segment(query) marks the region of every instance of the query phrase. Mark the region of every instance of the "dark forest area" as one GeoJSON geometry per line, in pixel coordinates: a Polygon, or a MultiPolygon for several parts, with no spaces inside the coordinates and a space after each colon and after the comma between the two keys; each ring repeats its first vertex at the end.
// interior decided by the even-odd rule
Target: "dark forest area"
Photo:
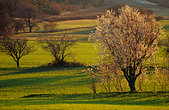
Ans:
{"type": "Polygon", "coordinates": [[[31,4],[32,6],[37,8],[41,13],[51,15],[58,15],[62,13],[60,12],[67,11],[72,11],[86,8],[91,7],[96,7],[101,5],[104,1],[105,0],[11,0],[7,1],[8,3],[9,12],[11,16],[16,16],[16,12],[19,6],[24,3],[25,4],[31,4]]]}

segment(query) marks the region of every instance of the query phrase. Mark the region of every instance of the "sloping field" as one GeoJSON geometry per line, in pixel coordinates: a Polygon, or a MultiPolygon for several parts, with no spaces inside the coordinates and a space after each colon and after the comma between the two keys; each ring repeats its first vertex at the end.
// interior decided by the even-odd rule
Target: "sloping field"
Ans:
{"type": "Polygon", "coordinates": [[[143,8],[154,11],[155,14],[161,16],[163,16],[169,18],[166,16],[169,16],[169,6],[168,8],[169,4],[169,1],[167,0],[105,0],[108,2],[106,3],[112,5],[119,4],[128,5],[136,7],[143,8]]]}
{"type": "Polygon", "coordinates": [[[47,18],[48,20],[57,21],[71,20],[82,19],[93,19],[97,18],[97,15],[105,13],[106,10],[110,7],[111,7],[115,5],[121,5],[119,4],[125,5],[129,5],[135,7],[144,8],[149,10],[153,10],[155,14],[159,15],[160,16],[165,16],[163,17],[168,18],[169,14],[169,1],[167,0],[148,0],[150,1],[146,0],[105,0],[105,3],[100,7],[84,9],[79,10],[75,11],[67,11],[62,13],[61,15],[57,16],[51,16],[47,18]]]}
{"type": "MultiPolygon", "coordinates": [[[[15,62],[8,56],[2,53],[0,55],[0,110],[169,110],[169,92],[150,92],[149,88],[151,91],[159,88],[155,87],[155,83],[146,83],[146,87],[148,92],[137,93],[121,92],[113,92],[105,94],[105,90],[99,86],[97,90],[97,95],[92,95],[92,90],[89,83],[90,79],[88,74],[82,71],[86,67],[50,67],[42,66],[51,62],[54,59],[50,56],[50,52],[43,51],[38,42],[34,41],[29,41],[36,49],[36,51],[26,56],[21,59],[21,68],[15,68],[16,66],[15,62]]],[[[97,62],[96,58],[97,56],[97,52],[95,49],[95,43],[87,42],[87,40],[84,42],[78,42],[72,50],[69,50],[72,52],[72,56],[66,60],[70,61],[74,61],[86,64],[87,65],[95,65],[97,62]]],[[[58,29],[72,28],[70,27],[76,28],[80,26],[84,27],[89,26],[95,26],[96,22],[93,20],[76,20],[74,21],[64,21],[58,23],[58,29]]],[[[67,34],[76,35],[81,41],[89,36],[90,30],[86,29],[74,29],[76,30],[65,31],[61,32],[67,34]]],[[[40,37],[45,33],[23,33],[29,37],[40,37]]],[[[164,20],[160,22],[165,26],[166,32],[169,32],[169,20],[164,20]]],[[[124,84],[124,91],[129,91],[129,87],[124,84]]],[[[51,34],[59,34],[55,32],[51,34]]],[[[169,90],[168,85],[166,90],[169,90]]],[[[159,53],[162,55],[162,52],[159,53]]],[[[138,89],[138,83],[137,86],[138,89]]],[[[111,87],[114,88],[114,86],[111,87]]]]}
{"type": "Polygon", "coordinates": [[[151,2],[154,3],[155,3],[161,6],[168,7],[169,9],[169,0],[146,0],[151,2]]]}

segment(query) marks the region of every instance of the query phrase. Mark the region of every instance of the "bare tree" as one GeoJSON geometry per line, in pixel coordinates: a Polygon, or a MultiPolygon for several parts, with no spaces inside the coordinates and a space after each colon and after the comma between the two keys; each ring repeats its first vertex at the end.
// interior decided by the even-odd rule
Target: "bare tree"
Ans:
{"type": "Polygon", "coordinates": [[[102,61],[102,63],[100,63],[98,69],[102,74],[100,78],[100,82],[102,83],[103,87],[106,91],[107,92],[111,92],[112,90],[112,86],[114,86],[116,90],[116,91],[120,92],[118,91],[123,91],[122,82],[121,84],[122,80],[121,75],[122,75],[119,69],[115,63],[116,62],[113,62],[110,64],[107,63],[102,61]]]}
{"type": "Polygon", "coordinates": [[[27,55],[33,51],[33,47],[29,45],[28,44],[28,40],[24,39],[19,39],[18,37],[18,39],[10,37],[4,38],[6,37],[1,37],[0,40],[0,52],[2,52],[12,57],[15,62],[17,63],[17,67],[21,66],[19,64],[19,62],[22,57],[27,55]]]}
{"type": "Polygon", "coordinates": [[[55,31],[57,24],[54,22],[50,21],[46,23],[45,22],[43,26],[44,28],[44,32],[50,32],[48,31],[52,32],[55,31]]]}
{"type": "Polygon", "coordinates": [[[96,29],[96,32],[92,34],[91,38],[96,40],[99,44],[101,54],[106,57],[108,56],[112,58],[114,62],[116,62],[123,73],[129,85],[131,92],[132,92],[136,91],[135,84],[136,78],[142,74],[143,64],[153,53],[155,51],[157,43],[157,39],[162,35],[163,31],[162,32],[162,27],[156,20],[154,15],[148,14],[140,13],[138,9],[135,9],[128,6],[125,6],[119,9],[118,8],[118,12],[108,10],[105,15],[100,16],[98,19],[98,25],[96,29]]]}
{"type": "Polygon", "coordinates": [[[32,27],[33,29],[34,25],[35,27],[38,21],[38,17],[39,19],[40,15],[39,11],[37,7],[31,4],[26,2],[21,2],[23,3],[19,3],[16,8],[18,9],[16,9],[17,11],[17,17],[22,18],[25,24],[25,25],[29,27],[29,32],[32,32],[32,27]]]}
{"type": "Polygon", "coordinates": [[[72,53],[66,51],[75,44],[75,40],[71,40],[71,37],[64,35],[59,35],[61,36],[57,36],[56,39],[48,38],[46,40],[42,41],[42,42],[46,43],[42,46],[47,52],[48,50],[55,59],[53,64],[62,65],[64,62],[65,58],[71,54],[72,53]]]}
{"type": "Polygon", "coordinates": [[[99,76],[98,72],[100,72],[96,69],[98,68],[95,68],[94,66],[83,70],[83,72],[87,73],[89,75],[90,79],[89,87],[92,89],[94,95],[95,94],[97,93],[97,88],[99,81],[99,76]]]}

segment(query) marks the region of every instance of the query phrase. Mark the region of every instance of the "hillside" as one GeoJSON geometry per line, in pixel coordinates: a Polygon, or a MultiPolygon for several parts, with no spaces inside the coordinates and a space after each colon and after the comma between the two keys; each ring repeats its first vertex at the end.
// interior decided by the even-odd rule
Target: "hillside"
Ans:
{"type": "Polygon", "coordinates": [[[169,8],[169,1],[167,0],[146,0],[154,3],[155,3],[162,6],[167,7],[169,8]]]}
{"type": "MultiPolygon", "coordinates": [[[[58,22],[50,22],[40,18],[32,18],[27,21],[37,21],[31,32],[29,26],[27,26],[25,22],[16,24],[24,24],[18,29],[14,22],[9,27],[5,21],[7,17],[0,21],[6,24],[6,28],[3,30],[13,28],[16,32],[12,31],[13,34],[6,37],[6,33],[2,30],[1,32],[3,32],[0,37],[0,110],[169,110],[169,59],[169,19],[162,20],[157,23],[161,23],[165,32],[163,36],[159,36],[158,46],[149,61],[146,54],[151,49],[150,46],[153,45],[154,37],[161,26],[157,27],[154,18],[152,22],[147,16],[146,21],[139,16],[137,21],[137,14],[133,20],[128,13],[122,14],[127,16],[123,19],[116,18],[115,22],[109,19],[103,20],[103,24],[97,27],[98,21],[95,19],[97,15],[104,13],[110,7],[116,8],[120,5],[130,5],[134,7],[144,8],[153,10],[158,15],[167,16],[169,17],[169,8],[160,3],[143,0],[105,0],[104,4],[96,8],[96,6],[91,6],[87,8],[83,8],[76,10],[67,10],[63,7],[64,11],[59,15],[54,15],[44,14],[49,16],[50,20],[56,21],[58,22]],[[102,40],[111,45],[110,49],[114,47],[114,51],[101,47],[108,44],[99,44],[100,46],[92,40],[90,36],[101,38],[101,36],[110,38],[102,40]],[[130,92],[130,79],[134,79],[136,90],[130,92]],[[19,55],[23,53],[23,57],[19,61],[20,67],[14,58],[15,55],[18,59],[17,52],[19,55]],[[57,53],[62,55],[64,58],[61,63],[56,59],[57,53]],[[120,54],[115,58],[123,60],[118,60],[119,64],[114,63],[113,52],[115,55],[120,54]],[[68,42],[72,42],[76,41],[75,46],[68,42]],[[115,49],[115,41],[119,45],[115,49]],[[63,35],[64,39],[58,39],[63,35]],[[7,48],[10,51],[2,51],[7,48]],[[129,71],[129,74],[125,74],[125,71],[129,71]],[[121,24],[115,26],[111,24],[121,24]],[[24,52],[25,48],[29,51],[24,52]],[[144,63],[139,61],[145,60],[146,59],[144,63]],[[148,38],[153,35],[152,39],[148,38]],[[139,78],[137,74],[141,74],[139,78]],[[28,49],[33,47],[33,50],[28,49]],[[122,65],[123,68],[118,68],[122,65]],[[119,36],[122,38],[118,40],[119,36]],[[130,48],[131,46],[136,48],[130,48]],[[94,34],[98,36],[93,36],[94,34]],[[53,45],[54,42],[56,46],[53,45]]],[[[96,0],[25,0],[28,1],[37,1],[37,3],[48,1],[52,2],[57,1],[60,3],[64,1],[76,1],[76,3],[91,1],[98,1],[96,0]]],[[[22,22],[25,18],[23,17],[14,19],[22,22]]],[[[40,11],[45,11],[48,7],[44,8],[40,11]]],[[[26,15],[27,10],[21,14],[26,15]]],[[[11,1],[23,1],[21,0],[8,0],[11,1]]],[[[37,5],[41,7],[48,5],[37,5]]],[[[33,11],[31,9],[29,16],[33,11]]],[[[31,4],[30,2],[29,5],[38,6],[31,4]]],[[[7,14],[6,10],[3,14],[7,14]]],[[[34,16],[38,16],[37,12],[34,16]]],[[[24,5],[19,6],[24,7],[24,5]]]]}
{"type": "Polygon", "coordinates": [[[72,19],[87,19],[96,18],[96,16],[103,13],[110,7],[118,5],[129,5],[135,7],[144,8],[150,10],[152,10],[156,15],[166,17],[164,18],[169,18],[169,8],[168,8],[164,6],[165,2],[169,3],[168,2],[168,0],[162,0],[165,1],[163,4],[160,2],[156,2],[159,0],[155,0],[153,1],[155,2],[150,2],[154,0],[150,0],[149,1],[149,2],[145,0],[105,0],[104,4],[102,6],[95,8],[93,7],[85,9],[81,9],[76,11],[64,11],[61,15],[57,16],[50,16],[50,20],[51,19],[55,21],[67,20],[72,19]]]}

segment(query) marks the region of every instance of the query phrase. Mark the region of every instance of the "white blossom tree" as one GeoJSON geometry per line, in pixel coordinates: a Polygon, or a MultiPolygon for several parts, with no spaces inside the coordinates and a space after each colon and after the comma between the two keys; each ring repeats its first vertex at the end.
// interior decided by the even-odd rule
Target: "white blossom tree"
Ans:
{"type": "Polygon", "coordinates": [[[99,44],[100,54],[105,57],[111,57],[112,60],[116,63],[123,73],[129,85],[131,92],[135,92],[136,91],[135,84],[137,78],[142,72],[143,66],[143,62],[152,55],[156,48],[157,40],[162,34],[163,32],[162,27],[156,20],[154,15],[150,14],[142,13],[137,9],[135,9],[129,6],[125,6],[115,11],[109,10],[103,15],[98,17],[98,25],[95,32],[91,34],[90,40],[91,39],[95,39],[98,44],[99,44]]]}

